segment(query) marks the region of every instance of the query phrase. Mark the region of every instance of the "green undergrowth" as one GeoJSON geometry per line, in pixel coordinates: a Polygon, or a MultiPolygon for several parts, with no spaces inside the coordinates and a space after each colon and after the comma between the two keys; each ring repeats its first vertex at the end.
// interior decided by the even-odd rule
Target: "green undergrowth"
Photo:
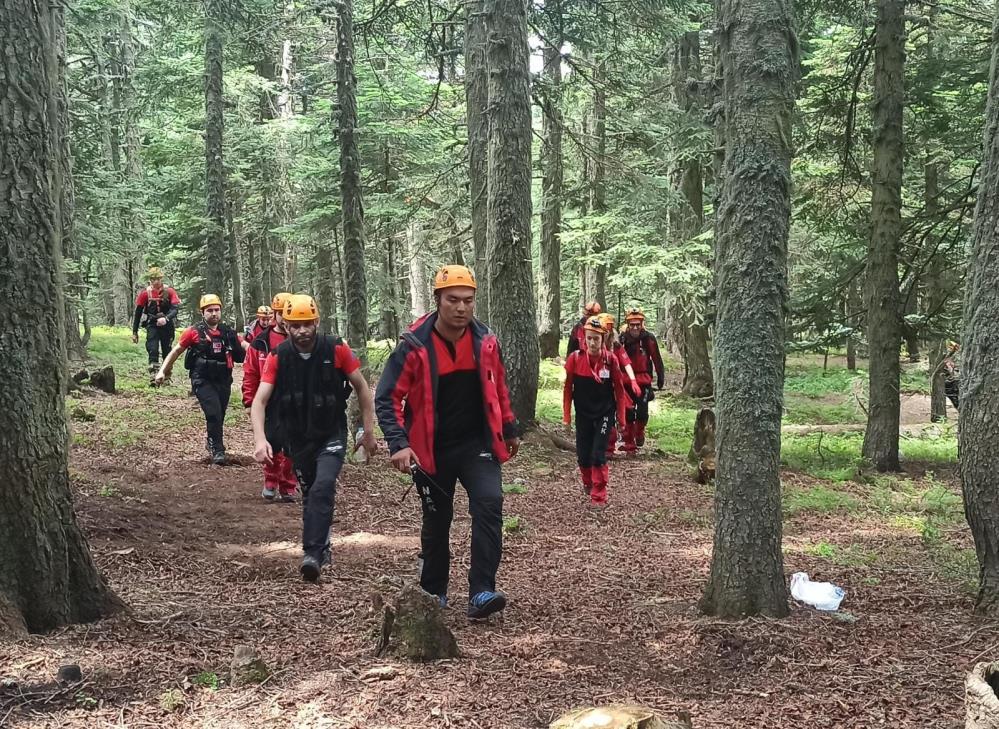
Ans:
{"type": "MultiPolygon", "coordinates": [[[[864,370],[849,371],[845,367],[831,366],[823,371],[820,358],[798,358],[789,361],[785,386],[785,423],[799,425],[862,425],[865,417],[852,393],[867,386],[864,370]]],[[[855,431],[838,433],[783,433],[781,465],[822,479],[837,482],[862,478],[865,468],[861,455],[863,432],[855,431]]],[[[672,456],[685,457],[689,451],[692,438],[693,425],[700,402],[666,393],[657,393],[657,398],[650,406],[650,420],[647,432],[647,442],[672,456]]],[[[955,463],[957,455],[956,433],[952,425],[941,425],[904,436],[901,441],[901,457],[906,463],[940,464],[955,463]]],[[[554,362],[544,361],[541,367],[537,415],[542,422],[561,424],[563,369],[554,362]]],[[[903,378],[903,388],[914,388],[925,379],[925,372],[910,371],[903,378]]]]}
{"type": "MultiPolygon", "coordinates": [[[[955,489],[940,481],[930,472],[918,479],[889,476],[878,476],[862,486],[852,486],[849,492],[834,484],[786,487],[783,493],[784,512],[788,518],[807,513],[819,514],[834,513],[864,521],[870,530],[872,523],[893,532],[918,538],[917,544],[924,552],[929,563],[944,576],[960,584],[963,590],[974,591],[978,568],[974,552],[961,537],[965,533],[962,497],[955,489]]],[[[865,544],[852,541],[847,545],[821,541],[807,543],[800,547],[786,546],[785,552],[800,552],[838,566],[851,567],[874,566],[909,566],[905,551],[884,553],[865,544]]]]}

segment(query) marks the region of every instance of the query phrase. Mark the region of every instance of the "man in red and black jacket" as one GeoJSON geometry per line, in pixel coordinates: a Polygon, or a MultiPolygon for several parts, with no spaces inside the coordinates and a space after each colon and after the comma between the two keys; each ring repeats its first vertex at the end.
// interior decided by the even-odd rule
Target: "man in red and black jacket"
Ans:
{"type": "Polygon", "coordinates": [[[633,452],[645,444],[645,431],[649,418],[649,402],[655,398],[652,389],[652,377],[654,368],[656,377],[656,389],[663,390],[665,371],[656,336],[644,328],[645,318],[643,311],[634,307],[626,313],[627,330],[622,335],[621,340],[631,360],[637,383],[641,390],[641,395],[635,401],[635,406],[627,410],[627,423],[624,428],[622,450],[633,452]]]}
{"type": "Polygon", "coordinates": [[[417,321],[403,337],[388,361],[376,391],[376,414],[392,455],[393,466],[404,473],[413,473],[423,509],[421,587],[446,605],[450,559],[449,536],[456,482],[460,480],[468,495],[472,526],[468,617],[476,621],[505,608],[506,596],[495,588],[495,579],[502,555],[502,486],[500,465],[516,454],[520,446],[519,426],[511,407],[498,338],[473,316],[477,285],[473,273],[463,266],[444,266],[435,277],[434,290],[437,310],[417,321]]]}
{"type": "MultiPolygon", "coordinates": [[[[272,310],[273,322],[264,328],[254,336],[246,351],[246,357],[243,364],[242,399],[245,408],[250,409],[260,384],[265,362],[269,354],[288,338],[283,318],[283,308],[293,294],[282,292],[274,295],[272,302],[272,310]]],[[[264,500],[273,501],[278,493],[282,502],[289,503],[294,502],[298,483],[294,473],[291,461],[283,451],[277,450],[270,460],[263,463],[264,485],[261,495],[264,500]]]]}
{"type": "Polygon", "coordinates": [[[151,267],[148,273],[149,285],[140,292],[136,299],[132,325],[132,343],[138,343],[138,331],[140,324],[146,328],[146,347],[150,372],[157,372],[161,351],[164,361],[170,352],[175,334],[175,322],[181,301],[173,288],[164,285],[162,271],[156,267],[151,267]]]}

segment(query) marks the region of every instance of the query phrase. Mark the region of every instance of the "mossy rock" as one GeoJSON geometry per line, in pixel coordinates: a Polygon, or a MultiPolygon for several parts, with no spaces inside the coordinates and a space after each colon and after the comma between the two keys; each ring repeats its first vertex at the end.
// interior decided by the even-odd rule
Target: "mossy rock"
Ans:
{"type": "Polygon", "coordinates": [[[379,646],[379,652],[387,646],[397,654],[414,661],[423,662],[459,657],[459,649],[454,635],[445,623],[444,614],[437,598],[415,585],[406,585],[399,594],[394,607],[385,606],[383,620],[383,644],[379,646]]]}

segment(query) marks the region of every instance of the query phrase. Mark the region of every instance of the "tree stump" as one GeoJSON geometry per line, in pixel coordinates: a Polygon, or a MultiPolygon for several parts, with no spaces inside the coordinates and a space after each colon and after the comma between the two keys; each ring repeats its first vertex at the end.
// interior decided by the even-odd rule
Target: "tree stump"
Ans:
{"type": "Polygon", "coordinates": [[[965,686],[966,729],[999,729],[999,665],[999,661],[990,663],[978,663],[966,677],[965,686]]]}
{"type": "Polygon", "coordinates": [[[614,704],[603,707],[587,707],[573,710],[551,723],[548,729],[693,729],[688,714],[682,713],[678,720],[665,720],[658,716],[650,709],[636,705],[614,704]]]}
{"type": "Polygon", "coordinates": [[[71,380],[78,385],[82,383],[90,378],[90,373],[85,369],[83,369],[72,375],[71,380]]]}
{"type": "Polygon", "coordinates": [[[410,660],[422,662],[459,657],[459,651],[456,639],[444,621],[444,614],[437,597],[429,594],[416,585],[407,585],[398,593],[395,606],[383,605],[382,627],[377,652],[378,656],[388,648],[410,660]]]}
{"type": "Polygon", "coordinates": [[[90,385],[109,394],[116,394],[115,374],[112,366],[108,365],[90,374],[90,385]]]}

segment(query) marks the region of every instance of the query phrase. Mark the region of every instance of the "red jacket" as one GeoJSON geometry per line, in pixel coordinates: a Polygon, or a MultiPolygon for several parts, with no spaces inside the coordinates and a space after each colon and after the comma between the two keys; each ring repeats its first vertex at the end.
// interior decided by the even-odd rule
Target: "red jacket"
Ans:
{"type": "Polygon", "coordinates": [[[651,385],[652,381],[653,368],[655,369],[657,388],[662,389],[664,382],[664,366],[656,337],[649,331],[642,329],[638,337],[633,337],[628,331],[622,337],[622,341],[631,359],[638,384],[645,386],[651,385]]]}
{"type": "MultiPolygon", "coordinates": [[[[423,470],[432,474],[437,472],[434,454],[434,440],[436,424],[437,366],[431,338],[437,314],[433,312],[416,321],[402,337],[389,359],[376,389],[375,402],[378,421],[392,454],[407,447],[412,449],[423,470]]],[[[519,436],[519,426],[510,404],[505,372],[497,337],[482,323],[474,319],[470,325],[475,356],[478,365],[490,449],[500,463],[509,459],[504,440],[519,436]]]]}
{"type": "Polygon", "coordinates": [[[272,324],[252,339],[243,363],[242,395],[244,407],[250,407],[256,394],[267,355],[287,338],[287,334],[277,331],[272,324]]]}
{"type": "MultiPolygon", "coordinates": [[[[584,350],[577,350],[567,357],[565,365],[566,375],[563,391],[563,422],[567,424],[571,423],[571,412],[574,396],[576,395],[575,386],[577,380],[593,380],[600,385],[604,380],[599,371],[594,372],[590,362],[588,353],[584,350]]],[[[604,347],[599,356],[599,361],[606,370],[606,378],[612,386],[613,398],[612,407],[618,424],[625,424],[626,394],[624,388],[625,374],[618,358],[604,347]]],[[[607,403],[588,403],[596,406],[598,410],[605,410],[607,403]]]]}

